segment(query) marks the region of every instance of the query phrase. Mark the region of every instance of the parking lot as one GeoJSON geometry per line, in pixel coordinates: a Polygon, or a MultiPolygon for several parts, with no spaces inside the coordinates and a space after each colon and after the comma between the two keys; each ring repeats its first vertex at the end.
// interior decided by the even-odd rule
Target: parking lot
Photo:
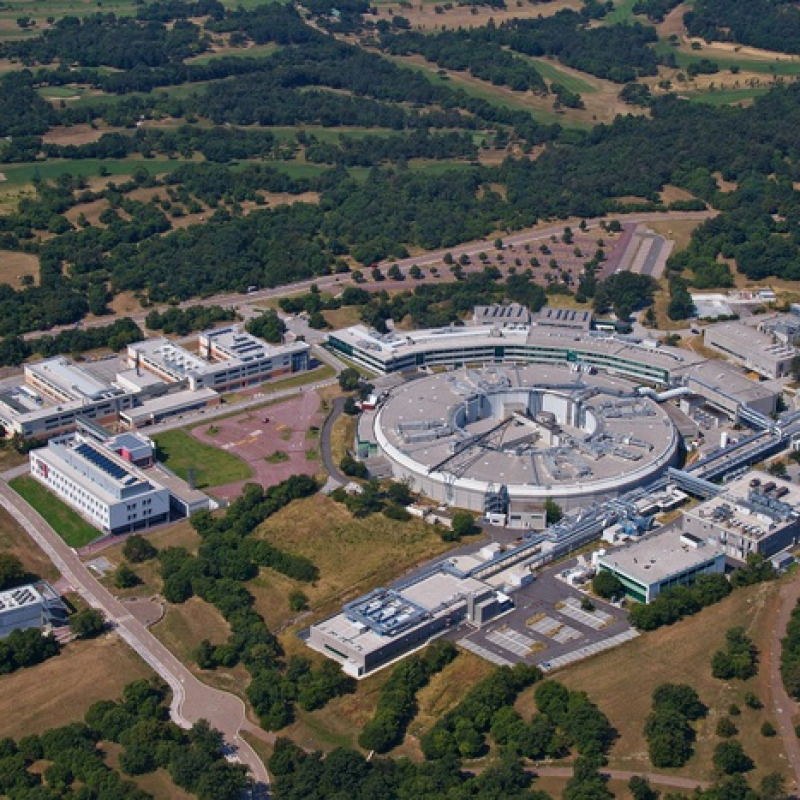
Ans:
{"type": "Polygon", "coordinates": [[[515,609],[480,629],[476,629],[464,624],[454,637],[460,645],[497,665],[509,665],[523,661],[549,671],[618,645],[638,635],[629,625],[625,611],[592,597],[593,610],[582,608],[583,593],[557,576],[574,564],[574,560],[545,570],[539,574],[534,582],[514,593],[515,609]]]}

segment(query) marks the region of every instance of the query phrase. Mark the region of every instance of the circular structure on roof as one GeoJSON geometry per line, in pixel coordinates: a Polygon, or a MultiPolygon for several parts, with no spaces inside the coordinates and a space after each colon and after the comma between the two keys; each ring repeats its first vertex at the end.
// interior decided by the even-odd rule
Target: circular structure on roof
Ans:
{"type": "Polygon", "coordinates": [[[394,389],[375,415],[374,436],[381,454],[390,462],[394,478],[408,480],[413,488],[438,501],[487,514],[506,515],[508,524],[514,527],[541,527],[545,500],[551,499],[567,510],[602,499],[607,499],[649,482],[677,459],[680,436],[660,405],[627,381],[559,366],[532,365],[522,366],[503,365],[491,368],[463,369],[413,380],[394,389]]]}

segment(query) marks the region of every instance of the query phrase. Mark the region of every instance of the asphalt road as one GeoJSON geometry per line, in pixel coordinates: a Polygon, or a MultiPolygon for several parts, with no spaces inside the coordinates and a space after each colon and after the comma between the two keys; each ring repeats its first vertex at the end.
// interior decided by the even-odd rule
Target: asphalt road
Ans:
{"type": "Polygon", "coordinates": [[[345,402],[345,398],[340,397],[333,399],[333,404],[331,412],[325,421],[320,436],[320,451],[324,467],[330,476],[334,481],[338,481],[341,485],[345,485],[350,481],[340,470],[333,460],[331,449],[331,435],[333,426],[336,421],[343,412],[345,402]]]}
{"type": "MultiPolygon", "coordinates": [[[[225,307],[251,306],[265,300],[287,296],[309,290],[312,284],[316,284],[320,290],[338,290],[354,284],[347,274],[335,275],[325,275],[247,294],[237,293],[222,294],[189,300],[179,304],[179,308],[207,305],[219,305],[225,307]]],[[[379,265],[382,269],[396,263],[404,274],[415,264],[421,267],[440,263],[445,253],[450,252],[456,260],[463,254],[476,257],[479,252],[494,250],[494,239],[487,239],[450,248],[444,248],[404,259],[389,259],[379,265]]],[[[644,223],[662,220],[702,220],[715,216],[715,211],[694,212],[658,212],[612,215],[586,220],[588,228],[597,227],[601,220],[616,219],[623,223],[644,223]]],[[[577,219],[567,219],[556,224],[533,228],[501,236],[505,247],[521,245],[554,235],[560,235],[566,225],[577,225],[581,221],[577,219]]],[[[404,288],[406,284],[387,281],[377,283],[368,281],[360,286],[368,290],[404,288]]],[[[86,327],[96,327],[110,324],[115,316],[104,316],[81,323],[86,327]]],[[[130,318],[141,325],[151,308],[130,314],[120,314],[116,316],[130,318]]],[[[51,329],[48,333],[54,334],[74,326],[68,325],[51,329]]],[[[25,333],[25,339],[42,335],[41,331],[25,333]]],[[[153,308],[161,312],[169,307],[165,305],[153,308]]],[[[369,270],[365,270],[365,277],[369,278],[369,270]]]]}
{"type": "Polygon", "coordinates": [[[38,513],[34,510],[4,482],[0,481],[0,502],[42,549],[62,575],[90,606],[103,612],[107,620],[117,632],[161,678],[166,681],[172,691],[171,715],[176,724],[187,727],[203,718],[223,733],[226,742],[240,762],[248,767],[259,793],[263,795],[269,788],[269,778],[266,768],[254,750],[240,735],[242,728],[249,730],[253,727],[246,719],[244,702],[232,694],[211,688],[200,681],[140,622],[134,618],[130,611],[102,586],[80,560],[74,550],[64,542],[38,513]]]}

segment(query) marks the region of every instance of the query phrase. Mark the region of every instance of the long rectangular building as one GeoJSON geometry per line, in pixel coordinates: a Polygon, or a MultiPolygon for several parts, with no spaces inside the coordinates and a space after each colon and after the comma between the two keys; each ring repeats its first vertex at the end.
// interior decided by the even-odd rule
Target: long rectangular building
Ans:
{"type": "Polygon", "coordinates": [[[30,452],[31,475],[92,524],[105,533],[119,533],[147,528],[168,521],[170,514],[170,495],[168,490],[109,448],[89,437],[78,433],[51,439],[46,447],[30,452]]]}
{"type": "Polygon", "coordinates": [[[724,354],[739,364],[769,379],[782,378],[790,373],[792,361],[797,352],[793,346],[785,343],[766,331],[756,330],[739,322],[732,322],[711,326],[705,330],[704,339],[706,345],[724,354]]]}
{"type": "Polygon", "coordinates": [[[147,370],[167,382],[184,382],[191,391],[210,389],[220,392],[242,389],[279,377],[308,369],[310,346],[302,341],[281,345],[270,345],[237,327],[233,326],[204,332],[199,337],[199,352],[195,354],[164,338],[135,343],[128,346],[128,363],[131,368],[147,370]]]}
{"type": "Polygon", "coordinates": [[[599,558],[598,569],[612,573],[620,580],[628,597],[641,602],[648,603],[655,599],[664,590],[673,586],[691,584],[700,574],[723,573],[725,566],[725,556],[722,548],[699,537],[682,533],[678,528],[671,528],[633,543],[610,551],[599,558]]]}

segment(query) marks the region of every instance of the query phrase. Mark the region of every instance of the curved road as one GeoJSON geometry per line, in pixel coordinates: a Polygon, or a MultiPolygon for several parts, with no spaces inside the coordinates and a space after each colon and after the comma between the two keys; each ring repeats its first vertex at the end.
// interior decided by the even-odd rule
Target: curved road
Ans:
{"type": "Polygon", "coordinates": [[[343,486],[347,484],[349,480],[340,470],[333,460],[331,449],[331,435],[333,426],[336,421],[343,412],[345,402],[345,398],[338,397],[333,400],[332,409],[325,421],[320,436],[320,451],[324,467],[332,480],[337,482],[343,486]]]}
{"type": "MultiPolygon", "coordinates": [[[[346,274],[325,275],[247,294],[231,293],[192,299],[179,304],[179,308],[207,305],[236,306],[249,306],[268,299],[277,298],[309,290],[315,283],[320,290],[343,289],[349,285],[355,285],[350,276],[346,274]]],[[[384,269],[396,263],[404,275],[415,264],[422,267],[440,263],[445,253],[450,252],[456,260],[462,255],[475,256],[481,252],[494,250],[494,239],[486,239],[461,245],[428,252],[402,259],[388,259],[378,265],[384,269]]],[[[611,214],[585,221],[589,228],[597,227],[601,221],[613,219],[632,224],[673,220],[704,220],[717,215],[717,210],[692,212],[648,212],[628,214],[611,214]]],[[[578,225],[581,220],[577,218],[570,218],[554,224],[548,223],[521,231],[500,235],[505,247],[521,245],[562,233],[566,225],[578,225]]],[[[128,314],[109,315],[82,322],[84,327],[96,327],[110,324],[114,318],[128,317],[141,325],[150,310],[164,311],[168,306],[162,305],[128,314]]],[[[389,281],[373,282],[368,279],[360,288],[375,290],[405,288],[406,283],[389,281]]],[[[53,335],[63,330],[72,329],[73,324],[51,328],[47,333],[53,335]]],[[[33,331],[25,334],[23,338],[31,338],[42,335],[43,331],[33,331]]],[[[364,276],[369,278],[369,269],[364,276]]]]}
{"type": "Polygon", "coordinates": [[[151,667],[170,686],[172,693],[171,715],[175,722],[186,727],[201,719],[206,719],[214,727],[220,730],[239,761],[248,767],[256,786],[254,794],[265,794],[269,786],[269,776],[263,763],[254,750],[240,735],[242,728],[252,732],[253,725],[246,720],[244,703],[236,696],[207,686],[200,681],[140,622],[133,617],[128,609],[97,581],[71,548],[50,527],[46,521],[4,482],[0,480],[0,502],[43,550],[63,576],[90,606],[102,611],[120,635],[151,667]]]}

